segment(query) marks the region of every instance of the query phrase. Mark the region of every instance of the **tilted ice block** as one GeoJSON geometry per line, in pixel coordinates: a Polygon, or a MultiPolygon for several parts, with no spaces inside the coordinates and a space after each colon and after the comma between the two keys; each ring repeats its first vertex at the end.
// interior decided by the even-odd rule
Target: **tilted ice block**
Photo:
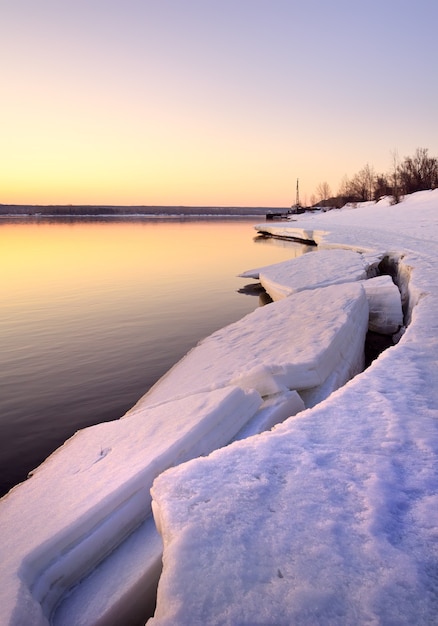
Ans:
{"type": "Polygon", "coordinates": [[[265,401],[251,420],[239,431],[234,440],[240,440],[263,432],[269,430],[274,426],[282,422],[289,417],[293,416],[305,409],[304,401],[296,391],[287,391],[270,397],[265,401]]]}
{"type": "Polygon", "coordinates": [[[370,309],[369,324],[369,330],[382,334],[394,334],[403,324],[403,313],[400,293],[397,287],[393,282],[390,276],[384,275],[363,282],[370,309]]]}
{"type": "Polygon", "coordinates": [[[352,331],[364,337],[368,323],[368,306],[364,290],[359,282],[301,292],[258,309],[237,322],[216,332],[201,342],[167,373],[137,404],[135,408],[158,403],[204,391],[226,386],[232,381],[246,388],[253,386],[262,396],[285,389],[301,389],[315,387],[321,384],[336,367],[351,339],[352,331]]]}
{"type": "Polygon", "coordinates": [[[333,361],[333,368],[329,376],[319,385],[310,389],[300,389],[298,390],[307,408],[311,407],[327,398],[329,395],[342,386],[357,374],[363,371],[365,364],[365,353],[364,349],[368,320],[357,311],[351,315],[348,327],[344,329],[343,340],[338,344],[339,352],[338,359],[333,361]]]}
{"type": "MultiPolygon", "coordinates": [[[[235,387],[229,387],[206,394],[198,394],[182,400],[131,412],[128,418],[99,424],[78,432],[41,465],[30,479],[10,492],[0,504],[0,534],[8,539],[7,551],[1,558],[9,579],[3,578],[0,611],[0,623],[11,624],[45,624],[62,595],[86,575],[120,544],[150,513],[150,488],[155,477],[167,468],[213,450],[228,443],[259,408],[262,400],[257,392],[245,392],[235,387]]],[[[156,569],[156,559],[152,558],[151,567],[156,569]]]]}
{"type": "MultiPolygon", "coordinates": [[[[367,278],[367,270],[370,262],[366,261],[362,254],[347,249],[331,249],[312,252],[287,261],[262,268],[257,270],[259,280],[264,288],[274,301],[279,300],[294,293],[304,290],[318,288],[330,285],[339,284],[361,280],[367,278]]],[[[244,273],[245,276],[255,276],[255,270],[244,273]]]]}
{"type": "Polygon", "coordinates": [[[77,626],[81,624],[97,626],[108,626],[143,623],[145,614],[152,613],[155,604],[156,590],[162,566],[162,541],[151,515],[108,557],[92,571],[93,572],[70,591],[56,609],[51,620],[51,626],[77,626]]]}
{"type": "Polygon", "coordinates": [[[243,272],[238,275],[238,277],[243,278],[249,278],[258,279],[259,277],[260,272],[262,268],[253,268],[255,269],[248,270],[243,272]]]}
{"type": "Polygon", "coordinates": [[[385,254],[383,251],[378,251],[376,250],[372,251],[368,250],[361,253],[367,266],[367,274],[368,278],[375,277],[379,275],[379,266],[385,254]]]}
{"type": "Polygon", "coordinates": [[[265,365],[257,365],[253,367],[249,367],[248,371],[239,374],[231,380],[231,384],[238,386],[243,389],[257,389],[261,396],[270,396],[287,390],[286,386],[280,383],[270,367],[265,365]]]}
{"type": "MultiPolygon", "coordinates": [[[[289,248],[290,256],[290,261],[293,258],[297,258],[301,257],[305,253],[318,251],[314,246],[305,246],[303,243],[299,248],[295,249],[293,248],[289,248]]],[[[264,270],[267,267],[272,267],[270,266],[263,266],[259,268],[253,268],[249,270],[243,272],[238,275],[238,277],[245,278],[249,278],[258,279],[260,272],[264,270]]]]}
{"type": "Polygon", "coordinates": [[[341,357],[331,373],[321,385],[310,389],[303,390],[299,390],[299,394],[304,402],[306,408],[310,408],[321,402],[359,373],[362,372],[365,366],[365,360],[364,347],[366,330],[365,323],[360,330],[352,323],[349,335],[346,332],[346,341],[341,351],[341,357]]]}

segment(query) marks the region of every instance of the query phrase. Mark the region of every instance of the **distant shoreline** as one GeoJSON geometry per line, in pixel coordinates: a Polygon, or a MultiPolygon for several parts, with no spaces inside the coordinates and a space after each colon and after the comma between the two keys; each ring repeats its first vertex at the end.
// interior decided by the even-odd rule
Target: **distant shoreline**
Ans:
{"type": "Polygon", "coordinates": [[[149,206],[145,205],[133,206],[101,205],[28,205],[0,204],[0,216],[7,217],[17,216],[22,217],[58,217],[80,216],[89,217],[98,216],[103,217],[146,216],[163,217],[194,216],[242,216],[257,216],[264,215],[270,211],[274,212],[286,209],[275,207],[227,207],[191,206],[149,206]]]}

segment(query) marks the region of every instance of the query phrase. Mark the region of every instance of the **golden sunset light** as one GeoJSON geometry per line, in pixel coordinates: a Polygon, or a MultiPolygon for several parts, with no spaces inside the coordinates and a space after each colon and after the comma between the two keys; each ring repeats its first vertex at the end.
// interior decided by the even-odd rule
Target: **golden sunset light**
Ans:
{"type": "Polygon", "coordinates": [[[2,8],[0,48],[6,63],[1,74],[2,132],[0,203],[288,206],[295,201],[295,180],[300,179],[302,198],[309,200],[320,182],[327,181],[335,194],[342,180],[370,162],[379,171],[388,171],[394,149],[402,157],[421,145],[438,151],[435,123],[437,87],[432,78],[434,56],[430,54],[433,21],[421,9],[413,13],[402,6],[396,13],[386,6],[370,3],[344,11],[343,2],[315,7],[282,1],[266,4],[245,1],[210,4],[198,2],[61,3],[20,0],[2,8]],[[412,67],[416,67],[414,85],[405,83],[412,67]]]}

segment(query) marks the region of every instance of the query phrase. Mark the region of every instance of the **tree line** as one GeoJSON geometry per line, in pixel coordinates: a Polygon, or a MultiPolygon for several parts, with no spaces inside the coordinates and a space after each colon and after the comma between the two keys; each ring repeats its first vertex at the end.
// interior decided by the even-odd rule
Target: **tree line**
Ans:
{"type": "Polygon", "coordinates": [[[390,171],[386,173],[377,173],[371,165],[367,164],[358,172],[350,178],[345,176],[340,185],[337,195],[333,197],[328,183],[324,182],[319,184],[316,191],[316,195],[312,196],[312,205],[340,207],[347,203],[370,201],[377,201],[384,196],[391,196],[394,204],[400,202],[404,195],[419,191],[438,188],[438,158],[430,156],[427,148],[417,148],[415,155],[406,157],[401,162],[396,152],[392,153],[392,166],[390,171]]]}

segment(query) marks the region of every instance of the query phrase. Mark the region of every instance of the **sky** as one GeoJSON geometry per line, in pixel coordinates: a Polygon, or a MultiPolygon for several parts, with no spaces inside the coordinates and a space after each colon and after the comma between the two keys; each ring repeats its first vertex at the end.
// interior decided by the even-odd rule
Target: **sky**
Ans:
{"type": "Polygon", "coordinates": [[[351,177],[368,163],[378,172],[390,172],[395,153],[401,160],[421,147],[438,156],[438,84],[436,78],[438,3],[434,0],[330,0],[154,0],[13,0],[0,0],[0,57],[2,79],[0,85],[0,203],[233,206],[291,206],[299,178],[301,203],[311,202],[319,184],[326,181],[335,194],[345,176],[351,177]]]}

